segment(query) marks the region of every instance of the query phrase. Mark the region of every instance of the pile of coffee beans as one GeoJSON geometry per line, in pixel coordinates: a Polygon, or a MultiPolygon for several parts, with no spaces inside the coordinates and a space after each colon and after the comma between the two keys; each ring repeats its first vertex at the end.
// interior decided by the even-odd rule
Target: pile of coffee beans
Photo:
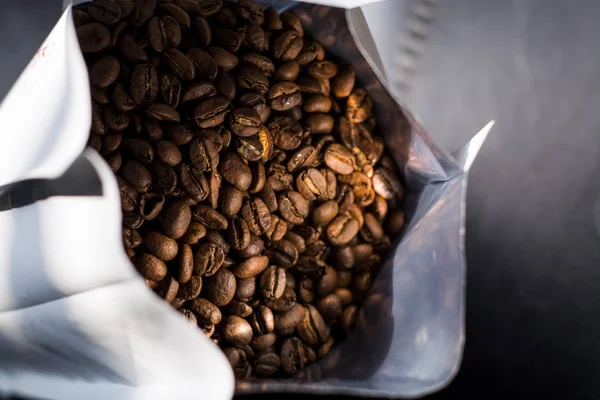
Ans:
{"type": "Polygon", "coordinates": [[[356,86],[354,69],[329,57],[322,45],[305,35],[301,21],[294,13],[264,9],[251,0],[95,0],[72,10],[77,32],[89,71],[93,114],[89,145],[101,153],[117,176],[123,214],[123,242],[128,256],[151,288],[224,349],[238,379],[290,375],[327,354],[336,340],[341,339],[357,320],[357,305],[366,292],[394,233],[399,233],[405,220],[401,205],[403,189],[394,165],[377,130],[372,101],[365,90],[356,86]]]}

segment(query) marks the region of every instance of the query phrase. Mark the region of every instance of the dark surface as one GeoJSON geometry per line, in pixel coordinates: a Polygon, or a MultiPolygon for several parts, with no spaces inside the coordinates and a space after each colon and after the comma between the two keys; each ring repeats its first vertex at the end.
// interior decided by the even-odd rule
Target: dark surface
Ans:
{"type": "MultiPolygon", "coordinates": [[[[593,0],[511,0],[458,0],[440,2],[408,100],[437,140],[447,149],[455,149],[492,118],[498,122],[472,169],[467,208],[467,258],[468,262],[467,341],[462,371],[451,386],[433,399],[462,398],[468,394],[488,398],[550,397],[555,398],[597,398],[600,392],[600,251],[599,244],[600,194],[598,157],[600,149],[600,75],[598,71],[600,27],[598,21],[600,3],[593,0]]],[[[60,13],[60,0],[16,0],[2,2],[0,13],[0,98],[4,95],[51,28],[60,13]]],[[[305,398],[300,396],[285,396],[289,399],[305,398]]],[[[260,396],[271,400],[279,396],[260,396]]]]}

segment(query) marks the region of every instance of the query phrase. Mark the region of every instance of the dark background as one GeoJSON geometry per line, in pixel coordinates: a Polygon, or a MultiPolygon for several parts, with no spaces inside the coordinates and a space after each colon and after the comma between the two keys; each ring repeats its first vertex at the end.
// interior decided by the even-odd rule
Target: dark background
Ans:
{"type": "MultiPolygon", "coordinates": [[[[406,99],[442,147],[453,151],[492,118],[498,122],[472,168],[467,207],[467,339],[462,370],[449,388],[430,398],[438,400],[476,395],[486,398],[597,398],[600,394],[600,257],[599,239],[600,207],[599,157],[600,147],[600,79],[598,63],[600,59],[600,2],[593,0],[454,0],[439,3],[406,99]]],[[[0,6],[0,98],[3,97],[60,15],[61,0],[6,0],[0,6]]],[[[305,397],[285,396],[291,400],[305,397]]]]}

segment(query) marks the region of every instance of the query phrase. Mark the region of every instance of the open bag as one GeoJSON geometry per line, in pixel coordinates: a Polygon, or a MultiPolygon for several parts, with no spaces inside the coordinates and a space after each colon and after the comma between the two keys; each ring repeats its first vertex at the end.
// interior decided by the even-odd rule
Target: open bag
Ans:
{"type": "MultiPolygon", "coordinates": [[[[492,125],[486,126],[471,142],[452,157],[436,147],[413,118],[385,88],[371,35],[360,8],[344,9],[291,1],[265,0],[258,3],[295,11],[304,23],[305,31],[324,44],[331,54],[354,65],[357,79],[372,97],[380,131],[401,171],[407,188],[405,232],[392,245],[393,250],[373,280],[373,286],[363,302],[354,331],[326,357],[293,378],[243,381],[235,385],[232,371],[220,349],[147,287],[126,256],[121,241],[121,211],[116,179],[105,161],[93,150],[84,150],[92,120],[88,77],[72,21],[71,4],[66,5],[65,12],[0,107],[0,215],[0,388],[1,392],[51,399],[229,399],[236,393],[276,392],[341,393],[367,396],[416,397],[444,387],[458,371],[464,342],[464,225],[467,172],[492,125]]],[[[371,1],[326,0],[320,4],[357,6],[371,1]]]]}

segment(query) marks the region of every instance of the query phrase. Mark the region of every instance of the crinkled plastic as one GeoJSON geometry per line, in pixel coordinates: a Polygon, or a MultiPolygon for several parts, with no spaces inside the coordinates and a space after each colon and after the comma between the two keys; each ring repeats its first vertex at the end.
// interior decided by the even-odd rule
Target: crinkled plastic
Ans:
{"type": "MultiPolygon", "coordinates": [[[[91,120],[87,75],[68,6],[59,22],[0,107],[0,128],[13,134],[0,136],[0,389],[5,392],[52,399],[155,399],[230,398],[234,389],[233,374],[219,349],[152,293],[131,266],[121,246],[121,214],[116,181],[106,163],[92,150],[83,151],[91,120]]],[[[330,354],[292,379],[237,382],[236,393],[278,392],[339,393],[368,396],[416,397],[444,387],[458,371],[464,342],[464,215],[467,171],[491,126],[487,127],[454,158],[439,150],[383,85],[370,35],[360,9],[347,10],[286,1],[261,1],[280,9],[293,8],[303,21],[307,32],[325,44],[330,53],[354,65],[360,85],[368,90],[373,99],[379,127],[407,185],[405,233],[393,243],[394,250],[373,281],[373,285],[360,310],[356,328],[347,339],[332,349],[330,354]]]]}

